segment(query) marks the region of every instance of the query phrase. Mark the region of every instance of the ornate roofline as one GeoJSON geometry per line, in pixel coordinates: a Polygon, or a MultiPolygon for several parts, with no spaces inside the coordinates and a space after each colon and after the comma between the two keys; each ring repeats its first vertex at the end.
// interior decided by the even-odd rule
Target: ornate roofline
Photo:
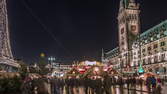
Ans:
{"type": "Polygon", "coordinates": [[[104,54],[110,54],[118,50],[119,52],[119,47],[117,47],[111,50],[104,54]]]}
{"type": "Polygon", "coordinates": [[[156,25],[153,27],[147,30],[141,34],[140,33],[140,37],[144,37],[144,36],[156,31],[155,29],[157,29],[163,25],[165,25],[167,28],[167,20],[163,21],[159,24],[157,25],[156,25]]]}

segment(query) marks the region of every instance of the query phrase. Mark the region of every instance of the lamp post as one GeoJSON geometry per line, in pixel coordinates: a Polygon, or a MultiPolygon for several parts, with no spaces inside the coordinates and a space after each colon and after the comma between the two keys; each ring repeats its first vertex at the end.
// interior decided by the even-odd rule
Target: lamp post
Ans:
{"type": "Polygon", "coordinates": [[[53,61],[57,60],[55,59],[57,58],[50,56],[52,57],[48,57],[48,62],[50,63],[51,67],[52,69],[53,67],[53,61]]]}

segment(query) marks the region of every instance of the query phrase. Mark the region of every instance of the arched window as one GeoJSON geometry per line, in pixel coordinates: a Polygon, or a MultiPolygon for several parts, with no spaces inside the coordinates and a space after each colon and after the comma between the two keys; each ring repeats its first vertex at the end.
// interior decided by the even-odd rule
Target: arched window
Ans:
{"type": "Polygon", "coordinates": [[[145,65],[146,61],[145,63],[145,59],[143,59],[143,65],[145,65]]]}
{"type": "Polygon", "coordinates": [[[157,63],[158,61],[158,56],[154,56],[154,63],[157,63]]]}
{"type": "Polygon", "coordinates": [[[164,61],[165,59],[165,54],[161,54],[161,61],[164,61]]]}
{"type": "Polygon", "coordinates": [[[151,58],[149,56],[148,60],[148,64],[151,64],[151,58]]]}

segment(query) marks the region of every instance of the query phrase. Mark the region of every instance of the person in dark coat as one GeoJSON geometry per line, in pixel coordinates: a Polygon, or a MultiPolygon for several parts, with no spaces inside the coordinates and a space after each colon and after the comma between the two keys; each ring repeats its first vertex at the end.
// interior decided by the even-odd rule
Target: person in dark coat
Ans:
{"type": "Polygon", "coordinates": [[[152,88],[155,89],[156,87],[156,78],[153,76],[151,76],[151,80],[152,88]]]}
{"type": "Polygon", "coordinates": [[[150,92],[151,88],[151,77],[147,77],[146,80],[146,84],[148,92],[150,92]]]}
{"type": "Polygon", "coordinates": [[[156,94],[163,94],[161,93],[162,89],[160,85],[158,85],[156,89],[156,94]]]}

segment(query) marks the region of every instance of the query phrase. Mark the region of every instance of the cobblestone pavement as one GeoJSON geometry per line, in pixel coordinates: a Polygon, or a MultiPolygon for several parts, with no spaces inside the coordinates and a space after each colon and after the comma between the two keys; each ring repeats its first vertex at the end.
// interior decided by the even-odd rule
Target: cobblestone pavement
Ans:
{"type": "MultiPolygon", "coordinates": [[[[149,94],[149,93],[146,86],[144,85],[142,86],[142,90],[140,86],[138,86],[137,85],[136,90],[131,89],[130,88],[129,93],[128,92],[127,88],[124,88],[124,90],[123,94],[144,94],[149,94]]],[[[163,85],[163,87],[161,84],[162,91],[161,89],[161,94],[167,94],[167,85],[163,85]]],[[[117,88],[117,92],[113,94],[121,94],[119,88],[117,88]]],[[[153,94],[158,94],[157,91],[154,93],[150,93],[153,94]]]]}
{"type": "MultiPolygon", "coordinates": [[[[146,86],[144,84],[141,89],[141,86],[137,86],[133,87],[134,86],[129,86],[130,88],[128,91],[127,86],[124,86],[123,89],[119,86],[113,87],[111,87],[111,91],[112,93],[110,94],[159,94],[157,92],[155,93],[149,93],[146,86]]],[[[70,91],[73,92],[72,94],[87,94],[85,92],[85,88],[83,87],[75,88],[77,87],[73,88],[69,88],[70,91]]],[[[60,89],[56,88],[57,91],[61,91],[58,93],[59,92],[53,94],[68,94],[65,88],[60,89]]],[[[162,86],[162,89],[161,94],[167,94],[167,85],[163,85],[165,86],[162,86]]],[[[94,91],[90,91],[89,94],[97,94],[95,93],[90,93],[94,91]]],[[[70,92],[68,93],[71,94],[70,92]]],[[[104,92],[103,94],[105,94],[104,92]]]]}
{"type": "Polygon", "coordinates": [[[167,85],[164,85],[162,88],[162,94],[167,94],[167,85]]]}

